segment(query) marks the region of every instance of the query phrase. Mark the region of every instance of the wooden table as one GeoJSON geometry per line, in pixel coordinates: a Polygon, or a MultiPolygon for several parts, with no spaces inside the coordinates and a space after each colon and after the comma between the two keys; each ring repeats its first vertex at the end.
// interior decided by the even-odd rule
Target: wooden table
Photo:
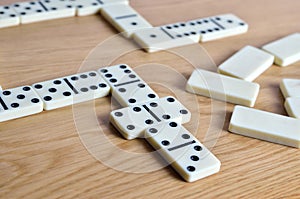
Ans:
{"type": "MultiPolygon", "coordinates": [[[[77,17],[25,25],[0,30],[0,84],[5,88],[11,88],[89,70],[97,69],[107,64],[127,63],[138,71],[151,85],[160,96],[176,95],[193,112],[193,120],[184,126],[199,138],[222,162],[221,172],[193,183],[186,183],[169,167],[158,169],[164,165],[161,159],[152,153],[152,148],[143,140],[127,141],[109,124],[109,112],[117,106],[109,97],[95,100],[95,105],[91,102],[72,107],[67,107],[7,122],[0,123],[0,145],[1,149],[0,172],[0,190],[1,198],[181,198],[280,198],[300,198],[300,150],[233,134],[227,132],[228,125],[234,105],[211,100],[207,98],[186,93],[184,89],[184,81],[179,81],[181,77],[188,78],[196,66],[216,70],[211,61],[205,58],[199,44],[170,51],[148,54],[141,50],[127,52],[128,49],[139,48],[132,41],[121,38],[112,38],[117,32],[99,15],[95,16],[77,17]],[[148,66],[155,63],[173,68],[174,74],[159,80],[159,70],[170,69],[162,66],[153,69],[148,66]],[[93,53],[80,69],[82,63],[92,50],[101,42],[100,49],[93,53]],[[195,63],[193,67],[188,61],[195,63]]],[[[238,50],[246,45],[261,46],[271,41],[295,32],[300,32],[300,1],[290,0],[254,0],[218,1],[200,0],[180,1],[170,0],[152,1],[132,0],[131,5],[139,11],[154,26],[231,12],[239,16],[250,24],[250,28],[247,34],[201,44],[217,66],[238,50]]],[[[279,83],[282,78],[300,78],[300,62],[285,68],[273,66],[255,81],[262,86],[255,108],[286,115],[283,105],[284,100],[279,89],[279,83]]],[[[2,0],[1,4],[17,2],[13,0],[2,0]]]]}

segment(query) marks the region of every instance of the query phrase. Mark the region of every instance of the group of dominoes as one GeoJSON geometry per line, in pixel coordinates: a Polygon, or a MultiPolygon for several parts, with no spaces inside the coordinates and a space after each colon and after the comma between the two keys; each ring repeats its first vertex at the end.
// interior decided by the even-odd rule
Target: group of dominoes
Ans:
{"type": "Polygon", "coordinates": [[[126,139],[145,138],[174,168],[185,180],[191,182],[215,173],[219,171],[220,167],[220,161],[202,144],[188,131],[181,125],[191,120],[191,112],[172,96],[160,98],[128,65],[123,64],[102,68],[97,71],[92,71],[64,77],[33,84],[32,86],[25,86],[1,91],[0,98],[0,121],[5,121],[42,112],[43,110],[50,110],[106,96],[111,92],[112,95],[124,108],[112,111],[110,115],[110,121],[126,139]]]}
{"type": "MultiPolygon", "coordinates": [[[[187,181],[191,182],[216,173],[220,170],[220,161],[186,129],[182,125],[190,121],[191,114],[181,103],[172,96],[161,98],[127,65],[121,64],[83,73],[55,79],[35,84],[1,91],[0,96],[0,122],[34,114],[106,96],[110,93],[124,108],[112,111],[110,115],[110,121],[125,139],[145,138],[153,148],[157,149],[164,159],[187,181]]],[[[259,85],[252,82],[274,63],[281,66],[286,66],[300,60],[300,34],[294,34],[264,46],[263,50],[250,46],[245,47],[219,66],[219,74],[199,69],[195,70],[187,83],[186,90],[192,93],[230,102],[238,105],[234,109],[229,128],[230,132],[295,147],[300,147],[300,112],[299,108],[300,100],[300,80],[292,79],[284,79],[280,86],[283,94],[286,98],[285,107],[291,118],[246,107],[253,107],[259,92],[259,85]]],[[[100,9],[103,16],[126,37],[132,38],[148,52],[153,52],[194,43],[203,42],[243,33],[247,31],[248,25],[236,16],[229,14],[200,19],[157,27],[153,27],[140,15],[128,5],[128,1],[116,0],[41,0],[0,7],[0,27],[9,26],[78,15],[79,16],[97,13],[100,9]]]]}
{"type": "Polygon", "coordinates": [[[0,28],[2,28],[41,21],[76,16],[83,16],[95,14],[101,11],[102,16],[126,37],[131,38],[138,44],[148,52],[153,52],[195,43],[209,41],[239,34],[247,32],[248,28],[247,24],[236,16],[232,14],[227,14],[198,19],[185,22],[181,22],[154,27],[134,9],[130,6],[128,0],[38,0],[34,1],[17,3],[5,6],[0,6],[0,28]]]}
{"type": "Polygon", "coordinates": [[[281,90],[286,100],[284,105],[289,117],[245,107],[253,107],[259,92],[259,84],[251,82],[255,79],[275,63],[280,66],[287,66],[300,60],[300,33],[295,33],[266,45],[262,47],[263,50],[250,46],[246,46],[239,51],[219,66],[218,71],[221,74],[200,70],[195,70],[189,80],[186,88],[189,92],[233,103],[238,105],[234,109],[229,128],[230,132],[293,147],[300,148],[300,79],[283,79],[280,85],[281,90]]]}

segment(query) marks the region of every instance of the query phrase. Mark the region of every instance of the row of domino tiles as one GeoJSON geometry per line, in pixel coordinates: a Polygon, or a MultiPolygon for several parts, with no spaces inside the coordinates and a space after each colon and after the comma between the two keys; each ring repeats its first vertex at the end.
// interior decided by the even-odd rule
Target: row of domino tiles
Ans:
{"type": "Polygon", "coordinates": [[[118,110],[114,110],[110,115],[110,121],[125,139],[145,138],[153,148],[157,149],[162,156],[186,181],[191,182],[219,172],[221,163],[202,143],[181,125],[190,121],[191,115],[189,110],[172,96],[160,98],[127,64],[118,65],[101,68],[97,71],[91,71],[37,83],[30,86],[25,86],[1,91],[0,96],[0,121],[4,121],[37,113],[42,112],[43,109],[50,110],[106,96],[110,93],[124,108],[118,110]]]}
{"type": "Polygon", "coordinates": [[[236,16],[232,14],[227,14],[192,20],[190,21],[164,25],[159,27],[154,27],[135,10],[129,4],[128,0],[41,0],[37,1],[23,2],[5,6],[0,6],[0,28],[41,21],[69,17],[76,16],[82,16],[95,14],[101,11],[102,16],[126,37],[131,38],[148,52],[153,52],[200,42],[204,42],[244,33],[248,31],[248,25],[236,16]]]}
{"type": "Polygon", "coordinates": [[[8,27],[12,26],[16,26],[20,24],[25,24],[42,21],[77,16],[83,16],[95,14],[99,12],[104,6],[119,4],[126,5],[129,3],[128,0],[36,0],[38,1],[21,2],[9,5],[0,6],[0,28],[8,27]]]}
{"type": "Polygon", "coordinates": [[[244,106],[236,106],[230,122],[229,131],[238,134],[289,146],[300,148],[300,80],[296,79],[283,79],[280,85],[281,90],[286,100],[284,105],[287,112],[290,117],[280,115],[245,107],[246,106],[253,107],[259,92],[259,84],[251,82],[273,65],[275,55],[275,64],[282,66],[287,66],[300,60],[300,34],[296,33],[283,38],[266,45],[261,50],[251,46],[247,46],[243,48],[219,66],[218,72],[222,74],[205,71],[198,69],[194,71],[187,84],[186,90],[193,93],[244,106]]]}

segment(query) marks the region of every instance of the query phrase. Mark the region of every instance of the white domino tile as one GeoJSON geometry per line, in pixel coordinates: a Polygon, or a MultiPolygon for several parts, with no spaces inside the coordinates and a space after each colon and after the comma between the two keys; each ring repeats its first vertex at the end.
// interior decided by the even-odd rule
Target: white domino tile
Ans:
{"type": "Polygon", "coordinates": [[[187,37],[193,41],[195,42],[193,43],[198,43],[200,40],[200,34],[193,30],[193,28],[186,23],[184,22],[180,22],[178,23],[170,24],[162,26],[161,27],[165,32],[169,34],[169,36],[175,39],[177,38],[181,39],[179,38],[187,37]]]}
{"type": "Polygon", "coordinates": [[[275,56],[275,64],[279,65],[280,66],[287,66],[292,64],[298,61],[300,61],[300,33],[297,33],[290,35],[273,42],[266,45],[261,48],[275,56]]]}
{"type": "Polygon", "coordinates": [[[300,119],[300,97],[288,97],[286,100],[284,105],[287,112],[290,117],[292,117],[300,119]]]}
{"type": "Polygon", "coordinates": [[[10,6],[0,6],[0,28],[10,27],[12,26],[16,26],[20,24],[20,20],[19,16],[14,9],[10,6]]]}
{"type": "Polygon", "coordinates": [[[112,96],[124,107],[128,106],[132,106],[138,104],[149,101],[149,100],[158,99],[158,95],[147,85],[147,83],[140,78],[137,73],[134,72],[132,68],[125,64],[120,64],[118,65],[101,68],[98,71],[103,78],[111,88],[112,92],[112,96]]]}
{"type": "Polygon", "coordinates": [[[196,69],[192,74],[187,83],[186,88],[187,91],[196,94],[232,103],[251,107],[254,106],[256,99],[258,95],[260,86],[256,83],[246,81],[211,72],[206,70],[196,69]]]}
{"type": "Polygon", "coordinates": [[[49,15],[43,5],[38,1],[32,1],[28,2],[23,2],[12,4],[11,6],[20,17],[22,25],[23,24],[24,24],[41,21],[46,20],[49,18],[49,15]]]}
{"type": "Polygon", "coordinates": [[[234,77],[248,81],[252,81],[254,80],[265,71],[270,67],[271,67],[274,61],[274,56],[259,49],[251,46],[246,46],[239,51],[219,66],[218,71],[219,73],[230,76],[234,77]]]}
{"type": "MultiPolygon", "coordinates": [[[[76,8],[76,15],[79,16],[83,16],[97,14],[100,10],[102,7],[102,2],[97,0],[63,0],[73,7],[76,8]]],[[[46,0],[44,1],[48,1],[50,0],[46,0]]]]}
{"type": "Polygon", "coordinates": [[[285,78],[287,79],[282,79],[281,84],[280,82],[280,87],[281,91],[285,98],[290,97],[300,97],[300,79],[291,79],[285,78]]]}
{"type": "Polygon", "coordinates": [[[189,182],[193,182],[219,172],[221,164],[219,160],[202,144],[192,134],[179,124],[172,121],[173,122],[164,123],[151,127],[146,130],[145,136],[150,145],[159,152],[162,157],[175,169],[182,178],[189,182]]]}
{"type": "Polygon", "coordinates": [[[112,111],[110,115],[110,119],[111,123],[115,126],[124,138],[129,139],[141,138],[146,128],[154,125],[172,120],[182,124],[189,122],[191,118],[191,114],[189,110],[183,105],[173,97],[169,96],[170,97],[166,97],[154,100],[134,106],[112,111]]]}
{"type": "Polygon", "coordinates": [[[29,86],[25,86],[21,87],[0,91],[0,122],[1,122],[22,117],[38,113],[43,111],[43,104],[40,98],[34,90],[29,86]]]}
{"type": "Polygon", "coordinates": [[[156,27],[154,28],[144,29],[136,31],[133,35],[133,37],[134,41],[146,51],[150,53],[168,49],[187,45],[188,45],[196,43],[199,43],[187,36],[178,37],[174,37],[168,32],[173,32],[160,28],[162,27],[156,27]]]}
{"type": "Polygon", "coordinates": [[[242,34],[248,31],[248,24],[242,20],[238,17],[232,14],[225,14],[221,15],[210,17],[193,20],[187,22],[187,26],[188,24],[196,32],[201,35],[201,42],[205,42],[209,41],[223,38],[240,34],[242,34]]]}
{"type": "Polygon", "coordinates": [[[293,118],[272,113],[245,107],[240,106],[236,106],[234,109],[229,128],[230,132],[246,136],[263,140],[276,143],[293,147],[300,148],[300,120],[293,118]]]}
{"type": "Polygon", "coordinates": [[[40,0],[40,1],[46,9],[49,17],[48,19],[56,19],[70,17],[74,17],[76,14],[76,6],[74,5],[72,0],[40,0]]]}
{"type": "Polygon", "coordinates": [[[129,5],[121,4],[116,4],[118,5],[105,6],[102,8],[101,13],[105,19],[113,25],[118,31],[122,32],[122,33],[125,37],[130,38],[134,32],[140,29],[151,28],[152,28],[152,25],[146,20],[136,11],[130,6],[129,5]]]}
{"type": "Polygon", "coordinates": [[[45,110],[50,110],[63,107],[82,102],[106,96],[109,94],[110,88],[97,72],[93,71],[82,73],[64,77],[46,81],[34,84],[33,87],[39,95],[43,101],[45,110]]]}

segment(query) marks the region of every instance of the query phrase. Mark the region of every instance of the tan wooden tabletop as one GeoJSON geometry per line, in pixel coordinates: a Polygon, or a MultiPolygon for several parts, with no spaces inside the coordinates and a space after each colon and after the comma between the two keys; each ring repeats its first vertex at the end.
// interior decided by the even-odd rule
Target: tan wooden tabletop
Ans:
{"type": "MultiPolygon", "coordinates": [[[[260,47],[269,42],[292,33],[300,32],[300,1],[292,0],[242,0],[228,1],[194,0],[187,1],[171,0],[150,1],[140,0],[131,0],[131,5],[154,26],[227,13],[233,13],[239,16],[249,24],[250,28],[247,34],[185,47],[167,52],[148,54],[138,48],[136,44],[120,37],[114,37],[118,32],[99,15],[69,18],[18,26],[10,28],[0,29],[0,84],[5,89],[34,83],[83,71],[94,70],[108,64],[126,63],[134,68],[153,88],[161,96],[174,95],[192,111],[193,120],[184,126],[196,135],[222,162],[221,171],[216,174],[193,183],[184,182],[175,171],[168,167],[164,167],[163,161],[152,152],[152,148],[143,140],[139,139],[130,141],[125,140],[109,123],[109,112],[118,106],[108,97],[75,106],[71,106],[1,123],[0,128],[0,198],[189,198],[300,198],[300,150],[284,146],[232,134],[227,131],[230,118],[234,105],[215,101],[199,96],[195,96],[184,91],[185,82],[182,78],[188,79],[195,67],[199,67],[216,70],[208,55],[217,66],[238,50],[246,45],[260,47]]],[[[279,88],[279,83],[282,78],[300,78],[300,62],[284,68],[273,66],[254,81],[262,85],[255,108],[286,115],[283,105],[284,100],[279,88]]],[[[3,5],[15,2],[15,0],[0,0],[3,5]]]]}

